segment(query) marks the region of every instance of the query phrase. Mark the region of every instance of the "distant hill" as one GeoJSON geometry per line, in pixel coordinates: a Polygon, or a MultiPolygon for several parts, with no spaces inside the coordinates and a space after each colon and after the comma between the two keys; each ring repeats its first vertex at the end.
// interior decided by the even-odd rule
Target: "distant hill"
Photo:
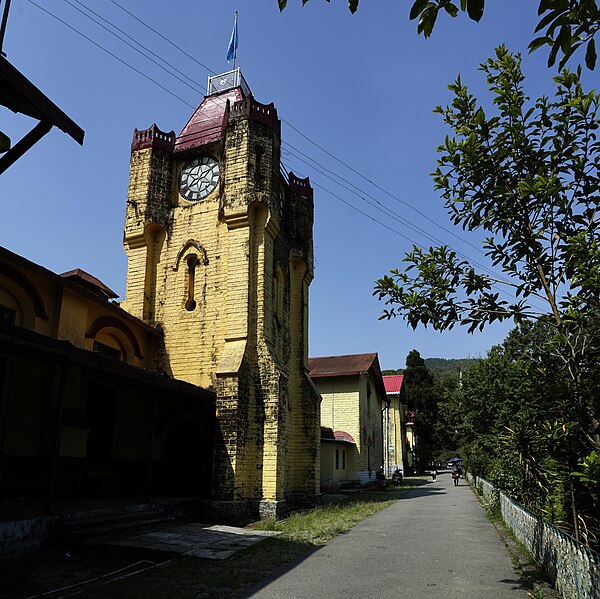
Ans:
{"type": "Polygon", "coordinates": [[[481,358],[467,358],[455,359],[433,358],[426,358],[425,363],[427,367],[434,375],[437,378],[446,373],[458,374],[460,371],[464,371],[469,366],[479,361],[481,358]]]}
{"type": "MultiPolygon", "coordinates": [[[[479,358],[466,358],[456,359],[434,358],[424,358],[425,364],[437,379],[446,374],[457,374],[461,371],[463,371],[470,365],[475,363],[481,359],[479,358]]],[[[404,369],[398,369],[396,370],[383,370],[381,374],[386,375],[402,374],[404,369]]]]}

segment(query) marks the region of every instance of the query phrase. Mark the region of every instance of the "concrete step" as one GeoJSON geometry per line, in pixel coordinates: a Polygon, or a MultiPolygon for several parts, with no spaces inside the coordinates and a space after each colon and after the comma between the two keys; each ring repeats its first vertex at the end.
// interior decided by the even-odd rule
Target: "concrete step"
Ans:
{"type": "Polygon", "coordinates": [[[133,534],[138,531],[142,532],[154,527],[158,527],[173,521],[171,517],[167,516],[163,511],[152,506],[144,509],[127,509],[104,510],[92,515],[88,514],[63,520],[58,526],[57,533],[67,544],[71,545],[103,542],[124,536],[133,534]]]}

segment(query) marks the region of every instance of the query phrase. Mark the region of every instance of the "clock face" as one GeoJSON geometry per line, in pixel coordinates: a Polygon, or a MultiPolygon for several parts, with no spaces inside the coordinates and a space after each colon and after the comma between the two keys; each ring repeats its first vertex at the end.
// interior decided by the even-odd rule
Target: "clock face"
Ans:
{"type": "Polygon", "coordinates": [[[206,198],[217,186],[219,179],[219,162],[213,158],[208,156],[198,158],[195,158],[184,165],[179,178],[179,191],[184,198],[191,201],[197,201],[206,198]]]}

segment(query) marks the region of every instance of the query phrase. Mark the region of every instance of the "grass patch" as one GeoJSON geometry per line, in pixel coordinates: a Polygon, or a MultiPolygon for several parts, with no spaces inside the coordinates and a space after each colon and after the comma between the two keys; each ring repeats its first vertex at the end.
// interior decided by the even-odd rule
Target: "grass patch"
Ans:
{"type": "Polygon", "coordinates": [[[280,538],[293,542],[306,543],[314,546],[322,544],[361,521],[394,502],[404,494],[405,489],[400,490],[378,491],[370,491],[362,493],[356,498],[352,498],[337,504],[322,506],[310,511],[295,514],[287,519],[279,521],[271,520],[260,521],[252,525],[253,529],[263,530],[280,531],[280,538]]]}
{"type": "Polygon", "coordinates": [[[137,575],[89,590],[78,595],[82,599],[146,599],[150,596],[155,599],[232,599],[244,589],[273,575],[286,565],[300,559],[319,546],[402,497],[411,486],[407,485],[400,488],[390,488],[386,491],[376,490],[359,492],[341,503],[321,506],[313,510],[294,514],[286,520],[278,521],[271,520],[254,523],[251,527],[255,529],[280,531],[280,536],[267,539],[222,561],[177,557],[151,570],[145,571],[137,575]]]}

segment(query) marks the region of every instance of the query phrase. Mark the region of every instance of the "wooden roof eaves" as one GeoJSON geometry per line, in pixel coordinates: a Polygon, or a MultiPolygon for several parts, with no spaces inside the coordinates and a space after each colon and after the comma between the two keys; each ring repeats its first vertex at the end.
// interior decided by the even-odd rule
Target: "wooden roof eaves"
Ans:
{"type": "Polygon", "coordinates": [[[0,55],[0,81],[8,83],[8,86],[0,86],[0,103],[14,112],[18,112],[37,119],[48,121],[70,136],[82,146],[85,132],[4,57],[0,55]]]}

